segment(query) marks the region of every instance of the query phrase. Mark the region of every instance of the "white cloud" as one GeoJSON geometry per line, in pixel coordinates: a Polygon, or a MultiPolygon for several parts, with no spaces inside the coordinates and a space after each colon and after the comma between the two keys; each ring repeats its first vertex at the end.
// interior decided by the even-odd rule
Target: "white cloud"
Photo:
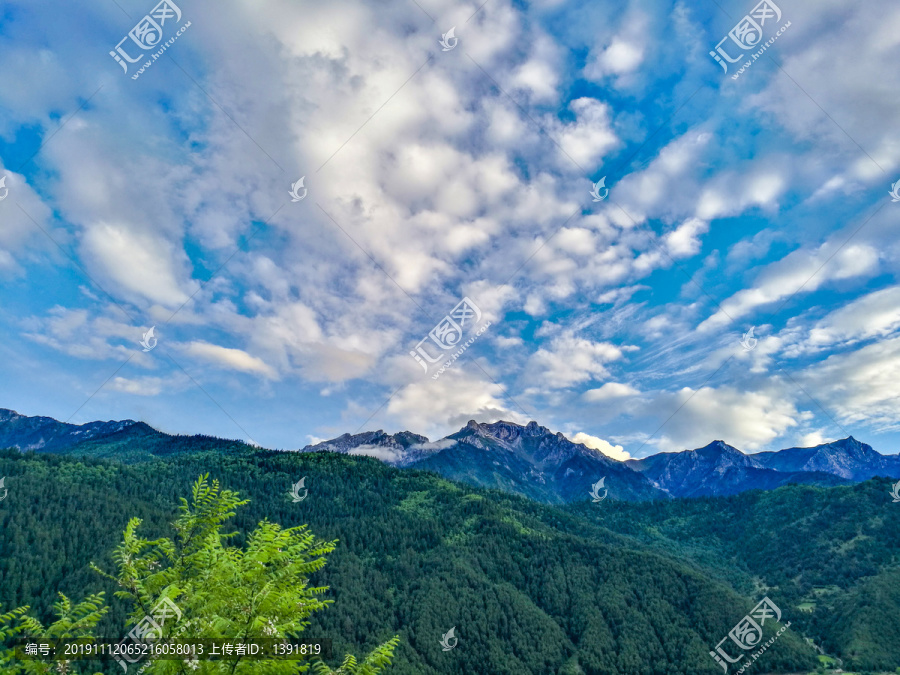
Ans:
{"type": "Polygon", "coordinates": [[[86,232],[82,243],[85,256],[94,262],[116,286],[132,296],[137,296],[175,309],[190,297],[178,281],[185,257],[183,252],[175,248],[174,244],[164,238],[145,233],[132,231],[124,225],[108,223],[99,223],[86,232]]]}
{"type": "Polygon", "coordinates": [[[778,173],[770,173],[757,169],[755,175],[743,176],[736,172],[724,172],[717,177],[711,186],[707,188],[700,194],[696,209],[697,218],[708,220],[737,215],[754,206],[772,209],[777,206],[777,199],[786,189],[786,179],[778,173]]]}
{"type": "Polygon", "coordinates": [[[798,447],[808,448],[809,447],[814,447],[832,442],[837,439],[824,435],[821,431],[817,430],[806,434],[800,437],[798,447]]]}
{"type": "Polygon", "coordinates": [[[542,34],[535,38],[532,44],[532,51],[529,59],[516,69],[513,74],[511,80],[516,87],[529,91],[535,101],[552,101],[556,99],[559,79],[556,63],[560,60],[559,47],[550,37],[542,34]]]}
{"type": "Polygon", "coordinates": [[[773,229],[763,229],[747,239],[743,239],[735,244],[729,249],[726,260],[731,272],[745,269],[750,263],[763,258],[767,255],[775,241],[784,235],[773,229]]]}
{"type": "Polygon", "coordinates": [[[599,100],[588,97],[582,97],[570,102],[569,107],[576,117],[575,122],[567,124],[560,123],[554,118],[546,118],[548,132],[556,138],[564,153],[582,167],[590,171],[595,166],[605,153],[617,145],[619,141],[611,125],[611,109],[609,105],[599,100]]]}
{"type": "Polygon", "coordinates": [[[464,287],[464,294],[482,311],[481,322],[496,322],[502,320],[509,304],[517,298],[517,291],[511,285],[498,285],[485,280],[480,280],[467,283],[464,287]]]}
{"type": "Polygon", "coordinates": [[[437,380],[418,380],[404,385],[391,399],[386,408],[389,415],[402,421],[404,427],[433,438],[440,438],[461,428],[472,418],[480,422],[493,422],[503,419],[523,424],[529,421],[528,417],[506,402],[504,390],[500,385],[485,379],[481,373],[470,364],[463,362],[457,364],[437,380]]]}
{"type": "Polygon", "coordinates": [[[600,402],[612,399],[635,396],[640,393],[637,389],[625,384],[614,382],[607,382],[599,388],[587,390],[582,395],[585,400],[591,402],[600,402]]]}
{"type": "Polygon", "coordinates": [[[65,243],[68,236],[55,230],[52,220],[52,211],[28,183],[23,175],[4,168],[0,164],[0,178],[4,178],[4,198],[0,203],[0,222],[4,223],[0,229],[0,273],[13,271],[21,273],[21,259],[25,257],[26,250],[32,246],[39,250],[44,249],[55,253],[53,245],[41,231],[48,232],[57,243],[65,243]]]}
{"type": "Polygon", "coordinates": [[[700,331],[712,330],[728,324],[749,314],[757,308],[770,304],[797,293],[808,293],[816,290],[830,281],[872,275],[878,269],[879,255],[875,249],[865,244],[849,244],[839,249],[835,242],[828,242],[814,251],[803,249],[795,251],[778,261],[767,266],[758,277],[753,287],[738,292],[720,303],[720,309],[697,326],[700,331]]]}
{"type": "Polygon", "coordinates": [[[268,379],[277,379],[278,375],[274,368],[265,363],[262,359],[251,355],[241,349],[229,348],[200,341],[194,341],[181,348],[186,354],[203,359],[219,367],[246,373],[258,375],[268,379]]]}
{"type": "Polygon", "coordinates": [[[568,388],[581,383],[607,377],[609,373],[605,365],[622,357],[622,349],[608,342],[596,342],[583,338],[576,337],[569,331],[552,339],[548,347],[541,347],[533,353],[526,364],[524,380],[537,390],[568,388]]]}
{"type": "Polygon", "coordinates": [[[158,396],[168,389],[166,379],[157,377],[127,378],[116,376],[106,384],[105,389],[112,391],[141,396],[158,396]]]}
{"type": "Polygon", "coordinates": [[[785,71],[791,73],[791,79],[772,78],[764,88],[746,100],[744,104],[756,107],[776,120],[786,133],[820,148],[846,148],[845,161],[833,163],[855,180],[883,180],[883,170],[889,171],[897,166],[897,150],[900,145],[900,134],[894,126],[884,124],[885,115],[896,109],[900,87],[900,75],[892,65],[898,50],[897,30],[900,25],[900,10],[894,7],[882,12],[875,6],[866,6],[849,16],[845,11],[845,6],[837,0],[816,1],[802,0],[791,10],[807,14],[813,20],[804,24],[793,22],[790,39],[776,42],[785,71]],[[798,105],[796,82],[801,82],[811,101],[798,105]],[[848,146],[848,133],[853,137],[853,144],[848,146]]]}
{"type": "Polygon", "coordinates": [[[493,340],[497,346],[503,349],[511,347],[520,347],[524,345],[524,342],[522,338],[517,336],[508,337],[500,336],[495,336],[493,340]]]}
{"type": "Polygon", "coordinates": [[[396,346],[397,334],[396,330],[374,329],[367,333],[360,334],[361,322],[368,318],[363,314],[357,316],[341,314],[331,316],[331,334],[326,334],[319,321],[316,311],[302,302],[282,302],[269,312],[256,316],[249,331],[250,345],[281,373],[296,369],[308,380],[320,382],[340,382],[365,376],[375,362],[377,353],[390,346],[396,346]]]}
{"type": "Polygon", "coordinates": [[[696,218],[689,218],[677,228],[664,236],[664,241],[671,256],[676,259],[696,255],[701,248],[700,235],[705,234],[709,228],[709,223],[696,218]]]}
{"type": "Polygon", "coordinates": [[[410,446],[410,450],[428,450],[437,451],[453,447],[457,442],[451,439],[444,438],[435,441],[431,441],[410,446]]]}
{"type": "Polygon", "coordinates": [[[836,414],[838,420],[845,424],[866,423],[880,430],[898,430],[900,415],[900,337],[893,337],[866,346],[850,353],[832,355],[795,376],[829,410],[836,414]]]}
{"type": "Polygon", "coordinates": [[[811,328],[809,334],[809,344],[814,347],[827,347],[836,343],[876,337],[884,337],[900,329],[900,286],[892,286],[865,295],[830,313],[811,328]]]}
{"type": "Polygon", "coordinates": [[[607,75],[619,75],[632,72],[643,62],[644,52],[640,43],[630,41],[616,37],[605,50],[596,55],[595,60],[585,68],[585,77],[596,81],[607,75]]]}
{"type": "Polygon", "coordinates": [[[747,391],[731,386],[705,387],[696,390],[686,387],[677,392],[660,394],[647,404],[644,414],[652,414],[661,423],[666,423],[657,439],[649,441],[663,451],[676,451],[701,447],[714,440],[722,440],[745,451],[752,451],[768,443],[799,423],[801,416],[791,399],[772,391],[747,391]],[[666,422],[668,416],[677,410],[676,414],[666,422]]]}
{"type": "Polygon", "coordinates": [[[630,454],[620,445],[612,445],[607,441],[598,437],[587,434],[583,432],[578,432],[570,439],[575,443],[579,443],[598,451],[611,458],[620,461],[624,461],[630,458],[630,454]]]}
{"type": "Polygon", "coordinates": [[[352,455],[373,457],[386,462],[393,462],[403,457],[404,451],[382,446],[376,446],[362,445],[350,450],[347,454],[352,455]]]}
{"type": "Polygon", "coordinates": [[[547,310],[546,304],[541,296],[536,293],[532,293],[527,297],[522,309],[531,316],[536,317],[544,314],[547,310]]]}
{"type": "MultiPolygon", "coordinates": [[[[648,17],[635,9],[636,4],[625,8],[627,14],[622,27],[617,34],[601,39],[592,49],[584,69],[584,77],[598,82],[611,75],[622,81],[624,77],[635,72],[645,60],[647,48],[652,48],[653,41],[648,34],[650,30],[648,17]]],[[[623,82],[617,81],[617,85],[623,82]]]]}
{"type": "Polygon", "coordinates": [[[139,349],[139,342],[146,328],[128,325],[122,321],[125,317],[117,307],[107,306],[97,314],[88,309],[69,309],[58,305],[48,310],[45,316],[26,318],[22,325],[24,335],[34,341],[52,348],[70,356],[81,359],[103,360],[112,359],[122,361],[127,359],[131,364],[143,367],[153,367],[153,360],[139,349]]]}

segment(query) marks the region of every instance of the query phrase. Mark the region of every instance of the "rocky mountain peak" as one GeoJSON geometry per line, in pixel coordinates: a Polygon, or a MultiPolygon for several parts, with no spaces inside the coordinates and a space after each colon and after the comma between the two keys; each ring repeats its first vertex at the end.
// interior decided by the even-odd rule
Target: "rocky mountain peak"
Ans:
{"type": "Polygon", "coordinates": [[[488,437],[502,441],[514,441],[519,438],[530,438],[553,435],[551,431],[534,421],[530,421],[527,425],[521,425],[503,420],[491,423],[479,423],[471,419],[460,432],[472,431],[483,437],[488,437]]]}

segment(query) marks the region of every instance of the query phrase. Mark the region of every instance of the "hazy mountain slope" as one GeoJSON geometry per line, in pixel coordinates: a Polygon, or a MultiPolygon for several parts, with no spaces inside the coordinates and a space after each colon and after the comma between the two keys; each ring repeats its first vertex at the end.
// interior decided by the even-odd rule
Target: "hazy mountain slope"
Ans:
{"type": "Polygon", "coordinates": [[[703,448],[675,453],[662,453],[639,460],[627,460],[626,464],[649,479],[653,485],[677,497],[725,496],[755,489],[767,490],[794,483],[824,485],[828,486],[843,484],[849,481],[820,471],[803,472],[798,470],[787,472],[765,468],[755,455],[747,455],[722,441],[715,441],[703,448]]]}
{"type": "Polygon", "coordinates": [[[752,456],[763,467],[780,471],[815,471],[829,473],[849,480],[858,481],[865,480],[879,475],[900,478],[900,456],[883,456],[870,446],[852,437],[809,448],[792,448],[774,452],[763,452],[752,456]]]}
{"type": "Polygon", "coordinates": [[[0,408],[0,448],[15,447],[24,451],[28,450],[57,452],[86,441],[111,434],[138,424],[132,420],[102,422],[98,421],[81,425],[67,424],[48,417],[23,416],[12,410],[0,408]]]}
{"type": "Polygon", "coordinates": [[[674,453],[663,453],[640,460],[630,460],[626,462],[628,466],[641,473],[655,485],[671,494],[678,496],[694,496],[715,490],[717,485],[724,489],[723,478],[729,471],[734,475],[744,475],[747,468],[760,466],[751,458],[723,441],[715,441],[704,447],[696,450],[674,453]]]}
{"type": "Polygon", "coordinates": [[[157,430],[144,423],[128,420],[117,422],[94,422],[81,425],[64,424],[47,417],[26,417],[0,408],[0,448],[14,447],[22,450],[95,457],[113,457],[118,460],[128,462],[144,461],[157,457],[209,450],[220,452],[249,452],[254,448],[244,442],[201,435],[171,435],[157,430]],[[31,443],[34,438],[44,438],[44,443],[31,443]]]}

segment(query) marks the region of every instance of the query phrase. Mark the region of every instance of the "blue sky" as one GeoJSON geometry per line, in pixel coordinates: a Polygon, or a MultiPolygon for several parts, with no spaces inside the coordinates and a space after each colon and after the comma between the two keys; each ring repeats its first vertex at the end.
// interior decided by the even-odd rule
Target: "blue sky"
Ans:
{"type": "Polygon", "coordinates": [[[900,450],[900,205],[888,194],[900,177],[900,8],[805,0],[763,5],[741,2],[531,2],[396,1],[156,3],[139,0],[101,0],[88,7],[9,0],[0,21],[0,167],[8,193],[0,202],[1,406],[78,423],[99,419],[139,419],[170,433],[205,433],[289,449],[357,430],[411,430],[437,439],[473,420],[536,421],[617,458],[697,447],[720,438],[748,452],[811,444],[852,435],[889,454],[900,450]],[[149,14],[156,17],[166,49],[156,61],[128,35],[149,14]],[[763,37],[746,51],[727,36],[754,15],[763,37]],[[726,73],[709,52],[720,46],[734,60],[726,73]],[[110,54],[118,45],[133,62],[126,72],[110,54]],[[293,202],[290,187],[303,175],[305,196],[293,202]],[[152,326],[156,343],[148,352],[139,344],[152,326]],[[442,371],[438,370],[464,344],[466,352],[442,371]]]}

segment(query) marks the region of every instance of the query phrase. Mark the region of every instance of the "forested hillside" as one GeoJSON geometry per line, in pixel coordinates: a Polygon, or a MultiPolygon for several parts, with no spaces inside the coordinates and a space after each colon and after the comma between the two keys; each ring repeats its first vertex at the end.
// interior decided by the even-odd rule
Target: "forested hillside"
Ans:
{"type": "Polygon", "coordinates": [[[855,668],[893,670],[900,662],[900,505],[891,501],[891,480],[875,479],[857,485],[829,488],[793,485],[769,492],[756,491],[725,498],[708,498],[647,503],[611,503],[601,512],[583,504],[570,506],[568,510],[582,518],[636,538],[658,550],[672,552],[696,562],[710,575],[726,579],[744,593],[770,592],[797,611],[795,625],[845,661],[845,665],[855,668]]]}
{"type": "MultiPolygon", "coordinates": [[[[393,672],[403,675],[566,673],[720,673],[708,652],[760,597],[755,594],[745,596],[691,566],[578,516],[512,496],[460,486],[431,474],[393,469],[373,459],[337,455],[260,452],[227,454],[204,452],[126,465],[110,461],[3,452],[0,473],[6,476],[9,495],[0,509],[4,537],[0,566],[2,607],[31,604],[44,615],[58,590],[79,598],[89,591],[112,590],[86,568],[89,561],[104,562],[130,516],[142,517],[148,538],[163,533],[174,516],[174,505],[198,475],[207,473],[251,500],[233,522],[245,534],[264,518],[288,526],[307,523],[318,537],[339,539],[339,546],[313,582],[331,586],[334,609],[315,618],[308,635],[335,639],[335,652],[363,652],[397,634],[402,638],[393,672]],[[305,475],[309,496],[294,504],[287,494],[291,484],[305,475]],[[451,651],[441,651],[440,636],[455,625],[460,644],[451,651]]],[[[796,631],[788,631],[766,654],[766,668],[776,673],[809,670],[815,662],[812,650],[796,631]]],[[[98,635],[124,635],[125,609],[112,600],[112,609],[98,635]]],[[[594,505],[600,511],[613,502],[594,505]]]]}

